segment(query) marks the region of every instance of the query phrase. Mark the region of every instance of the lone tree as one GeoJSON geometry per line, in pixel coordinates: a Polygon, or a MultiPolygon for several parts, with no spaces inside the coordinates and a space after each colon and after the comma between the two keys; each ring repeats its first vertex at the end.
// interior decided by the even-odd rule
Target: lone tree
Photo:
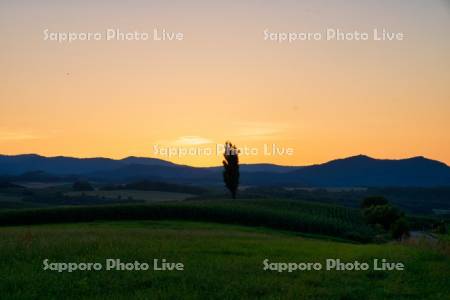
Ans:
{"type": "Polygon", "coordinates": [[[237,198],[236,197],[237,190],[239,183],[239,162],[238,155],[239,151],[235,145],[230,142],[226,142],[225,145],[223,165],[224,167],[223,176],[224,182],[226,186],[230,191],[233,199],[237,198]]]}

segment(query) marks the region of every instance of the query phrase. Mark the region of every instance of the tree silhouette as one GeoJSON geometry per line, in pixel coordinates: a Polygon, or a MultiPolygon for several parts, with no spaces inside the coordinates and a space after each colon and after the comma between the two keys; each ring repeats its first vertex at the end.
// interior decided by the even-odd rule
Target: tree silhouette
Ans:
{"type": "Polygon", "coordinates": [[[230,142],[226,142],[225,145],[223,165],[224,167],[223,176],[224,182],[226,186],[230,191],[233,199],[237,198],[236,197],[237,190],[239,183],[239,162],[238,155],[239,151],[238,151],[237,147],[230,142]]]}

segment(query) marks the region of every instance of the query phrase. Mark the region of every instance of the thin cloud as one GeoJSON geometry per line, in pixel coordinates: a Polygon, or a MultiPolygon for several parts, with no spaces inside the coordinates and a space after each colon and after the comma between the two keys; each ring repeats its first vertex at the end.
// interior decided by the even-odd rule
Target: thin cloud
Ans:
{"type": "Polygon", "coordinates": [[[182,136],[176,139],[177,140],[172,141],[172,144],[183,145],[194,145],[209,144],[213,143],[212,141],[206,138],[198,136],[182,136]]]}
{"type": "Polygon", "coordinates": [[[29,132],[22,132],[4,131],[0,131],[0,141],[15,141],[28,140],[39,139],[43,137],[29,132]]]}

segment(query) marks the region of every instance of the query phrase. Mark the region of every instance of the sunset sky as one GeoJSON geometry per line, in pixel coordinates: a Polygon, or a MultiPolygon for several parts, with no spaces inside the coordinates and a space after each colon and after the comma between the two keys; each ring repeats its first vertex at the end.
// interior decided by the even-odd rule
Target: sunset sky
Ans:
{"type": "MultiPolygon", "coordinates": [[[[289,165],[305,165],[363,153],[378,158],[403,158],[421,155],[450,164],[450,2],[445,0],[303,1],[235,0],[225,1],[143,1],[68,1],[0,0],[0,154],[36,153],[49,156],[103,157],[122,158],[130,155],[165,158],[154,154],[154,145],[177,147],[204,147],[229,140],[238,145],[262,149],[263,144],[294,148],[293,156],[243,156],[243,163],[268,162],[289,165]],[[298,41],[291,43],[264,40],[264,30],[275,32],[323,32],[328,28],[372,33],[373,28],[405,33],[404,41],[298,41]],[[152,32],[154,28],[184,34],[183,41],[75,41],[70,43],[44,40],[44,29],[54,32],[105,32],[109,27],[127,31],[152,32]]],[[[170,157],[173,162],[199,166],[220,165],[220,156],[201,156],[170,157]]]]}

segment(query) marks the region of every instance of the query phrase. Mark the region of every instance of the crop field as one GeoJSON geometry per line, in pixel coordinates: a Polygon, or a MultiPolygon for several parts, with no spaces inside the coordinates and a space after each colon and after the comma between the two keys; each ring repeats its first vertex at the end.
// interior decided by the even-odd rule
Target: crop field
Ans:
{"type": "Polygon", "coordinates": [[[199,200],[195,201],[185,201],[157,202],[149,204],[133,204],[48,208],[41,209],[11,210],[0,212],[0,225],[12,225],[58,223],[79,222],[106,220],[176,220],[201,221],[262,227],[323,235],[361,242],[369,242],[374,237],[375,233],[371,227],[364,223],[359,210],[330,205],[288,200],[244,200],[234,201],[212,200],[199,200]]]}

